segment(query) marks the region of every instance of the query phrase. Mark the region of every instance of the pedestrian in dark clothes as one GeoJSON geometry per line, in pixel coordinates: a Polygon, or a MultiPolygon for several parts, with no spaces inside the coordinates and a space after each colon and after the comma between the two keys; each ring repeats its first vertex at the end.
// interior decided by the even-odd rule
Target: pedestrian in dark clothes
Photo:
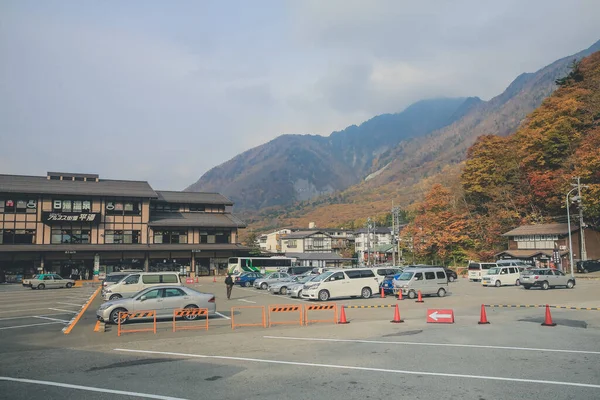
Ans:
{"type": "Polygon", "coordinates": [[[230,299],[231,294],[234,283],[232,277],[231,278],[231,274],[228,273],[227,278],[226,276],[225,282],[227,290],[227,299],[230,299]]]}

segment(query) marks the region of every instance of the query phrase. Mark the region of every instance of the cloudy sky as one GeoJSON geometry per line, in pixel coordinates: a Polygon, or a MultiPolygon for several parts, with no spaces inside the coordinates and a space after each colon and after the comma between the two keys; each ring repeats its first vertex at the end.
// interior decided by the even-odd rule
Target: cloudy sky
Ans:
{"type": "Polygon", "coordinates": [[[600,1],[507,0],[499,1],[346,0],[158,1],[147,0],[57,1],[0,0],[0,173],[43,175],[49,170],[96,173],[106,178],[148,180],[155,188],[181,190],[198,179],[206,170],[283,133],[309,133],[325,135],[382,113],[398,112],[416,100],[440,96],[479,96],[486,100],[501,92],[519,73],[535,71],[557,59],[578,52],[600,39],[600,1]]]}

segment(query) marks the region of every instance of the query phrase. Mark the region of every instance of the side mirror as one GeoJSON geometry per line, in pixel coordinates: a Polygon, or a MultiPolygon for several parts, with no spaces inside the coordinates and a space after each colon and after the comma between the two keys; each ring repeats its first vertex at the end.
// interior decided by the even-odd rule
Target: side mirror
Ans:
{"type": "Polygon", "coordinates": [[[140,302],[141,300],[142,302],[146,300],[146,296],[144,295],[143,295],[139,298],[140,302]]]}

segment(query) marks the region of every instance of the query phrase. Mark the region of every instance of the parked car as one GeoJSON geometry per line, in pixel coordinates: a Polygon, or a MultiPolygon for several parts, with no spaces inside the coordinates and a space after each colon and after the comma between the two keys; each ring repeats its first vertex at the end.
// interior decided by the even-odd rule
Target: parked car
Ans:
{"type": "Polygon", "coordinates": [[[302,293],[304,285],[316,279],[321,274],[312,274],[310,275],[305,277],[287,288],[287,293],[289,297],[296,298],[301,298],[302,293]]]}
{"type": "Polygon", "coordinates": [[[525,289],[529,289],[533,287],[540,287],[545,290],[559,286],[563,286],[567,288],[571,289],[576,285],[575,279],[570,276],[566,275],[561,271],[549,268],[537,268],[539,269],[524,270],[520,277],[520,283],[525,289]]]}
{"type": "Polygon", "coordinates": [[[401,273],[394,275],[387,275],[383,280],[380,286],[380,291],[382,287],[383,288],[386,295],[393,295],[394,293],[394,280],[395,278],[400,276],[401,273]]]}
{"type": "Polygon", "coordinates": [[[246,287],[248,287],[252,286],[255,280],[263,277],[264,276],[260,273],[256,272],[245,272],[235,278],[234,284],[246,287]]]}
{"type": "Polygon", "coordinates": [[[383,267],[379,267],[373,268],[377,280],[381,288],[381,286],[386,276],[392,275],[396,275],[402,272],[404,268],[400,267],[383,267]]]}
{"type": "Polygon", "coordinates": [[[39,274],[34,276],[30,279],[24,279],[21,284],[25,287],[29,287],[32,289],[40,289],[40,290],[48,288],[71,288],[75,285],[75,281],[71,279],[65,279],[60,276],[56,274],[39,274]]]}
{"type": "Polygon", "coordinates": [[[513,285],[520,286],[520,274],[525,270],[521,267],[513,266],[497,266],[499,267],[494,267],[488,270],[487,274],[483,276],[481,282],[483,286],[492,286],[499,287],[505,285],[513,285]]]}
{"type": "Polygon", "coordinates": [[[103,289],[109,286],[113,285],[117,283],[124,278],[131,274],[131,272],[115,272],[113,273],[109,273],[102,282],[102,285],[103,289]]]}
{"type": "Polygon", "coordinates": [[[587,273],[591,272],[600,271],[600,260],[587,260],[585,261],[578,261],[576,264],[576,271],[579,273],[587,273]]]}
{"type": "Polygon", "coordinates": [[[167,285],[178,286],[183,286],[179,273],[166,271],[164,272],[146,272],[130,274],[115,284],[108,287],[102,290],[102,296],[104,300],[117,300],[115,299],[130,297],[144,289],[152,287],[167,285]]]}
{"type": "Polygon", "coordinates": [[[312,280],[303,285],[301,297],[305,299],[326,301],[332,298],[360,296],[367,299],[379,290],[379,286],[373,268],[363,268],[357,269],[354,268],[350,269],[344,269],[334,270],[318,275],[312,280]]]}
{"type": "MultiPolygon", "coordinates": [[[[166,286],[156,286],[145,289],[128,298],[124,298],[116,300],[111,300],[102,304],[97,311],[97,318],[101,321],[117,324],[119,320],[119,312],[127,312],[156,310],[156,318],[173,318],[173,311],[176,309],[191,308],[207,308],[210,316],[216,314],[216,304],[214,294],[200,292],[185,286],[180,286],[168,285],[166,286]]],[[[183,319],[194,320],[198,316],[187,316],[183,319]]]]}
{"type": "Polygon", "coordinates": [[[444,268],[445,271],[448,279],[448,282],[453,282],[457,280],[458,278],[458,277],[457,273],[453,270],[449,268],[444,268]]]}
{"type": "Polygon", "coordinates": [[[423,295],[432,295],[437,294],[438,297],[444,297],[448,290],[448,279],[443,267],[419,266],[412,266],[406,268],[399,277],[394,279],[394,289],[395,293],[402,290],[402,294],[407,296],[411,299],[416,298],[419,291],[423,295]]]}
{"type": "Polygon", "coordinates": [[[275,272],[269,274],[264,277],[255,280],[253,286],[258,289],[267,290],[270,284],[278,282],[287,280],[291,280],[292,276],[287,273],[281,272],[275,272]]]}
{"type": "Polygon", "coordinates": [[[283,281],[270,284],[268,289],[270,293],[275,294],[279,294],[286,295],[288,291],[292,286],[296,286],[298,285],[302,286],[304,283],[309,281],[317,275],[307,275],[305,276],[297,276],[293,277],[288,281],[283,281]]]}

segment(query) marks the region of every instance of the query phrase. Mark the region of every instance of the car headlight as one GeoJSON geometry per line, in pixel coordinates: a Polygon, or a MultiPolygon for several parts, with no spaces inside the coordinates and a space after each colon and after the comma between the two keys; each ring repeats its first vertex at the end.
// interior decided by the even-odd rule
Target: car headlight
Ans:
{"type": "Polygon", "coordinates": [[[99,308],[100,311],[104,310],[113,305],[110,303],[103,303],[99,308]]]}
{"type": "Polygon", "coordinates": [[[106,288],[105,293],[112,293],[111,289],[107,289],[106,288]]]}

